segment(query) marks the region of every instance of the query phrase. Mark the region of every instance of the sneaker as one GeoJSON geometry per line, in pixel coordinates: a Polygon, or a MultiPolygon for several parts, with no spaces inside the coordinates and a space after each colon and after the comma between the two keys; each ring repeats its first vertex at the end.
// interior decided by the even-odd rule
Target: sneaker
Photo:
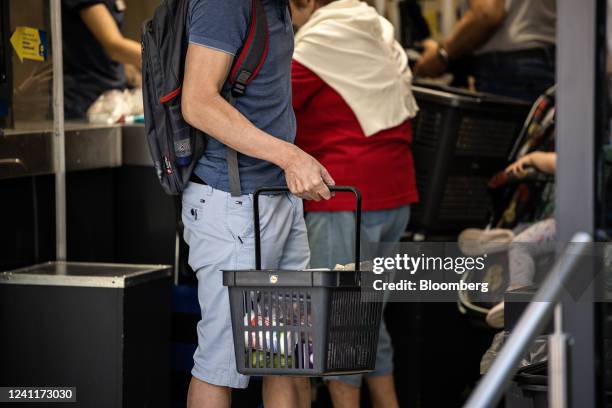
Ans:
{"type": "Polygon", "coordinates": [[[504,302],[501,302],[496,305],[487,313],[486,320],[487,324],[492,327],[498,329],[502,329],[504,326],[504,302]]]}
{"type": "Polygon", "coordinates": [[[458,245],[462,252],[468,256],[477,256],[499,252],[507,250],[514,237],[514,233],[510,230],[506,229],[481,229],[469,228],[463,231],[462,231],[458,238],[458,245]]]}

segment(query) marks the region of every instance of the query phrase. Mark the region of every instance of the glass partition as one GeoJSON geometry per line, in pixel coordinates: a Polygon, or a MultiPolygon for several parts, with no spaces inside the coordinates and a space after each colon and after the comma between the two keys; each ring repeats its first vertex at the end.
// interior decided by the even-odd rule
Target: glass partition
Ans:
{"type": "Polygon", "coordinates": [[[50,12],[51,2],[46,0],[3,1],[3,15],[9,23],[8,31],[3,29],[3,37],[10,36],[2,52],[5,68],[7,65],[12,77],[12,91],[9,99],[12,99],[8,117],[6,121],[7,128],[14,128],[15,130],[52,129],[53,125],[52,93],[53,89],[53,69],[51,43],[51,23],[50,12]],[[7,13],[7,19],[4,14],[7,13]]]}

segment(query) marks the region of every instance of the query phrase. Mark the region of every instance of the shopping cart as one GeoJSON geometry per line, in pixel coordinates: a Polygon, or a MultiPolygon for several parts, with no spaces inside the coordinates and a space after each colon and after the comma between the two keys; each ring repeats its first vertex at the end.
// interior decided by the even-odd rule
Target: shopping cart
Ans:
{"type": "Polygon", "coordinates": [[[316,376],[367,372],[374,369],[379,329],[382,311],[382,294],[378,292],[361,290],[360,252],[361,195],[355,188],[336,186],[329,189],[334,192],[352,192],[356,198],[355,227],[355,270],[314,270],[294,271],[261,269],[261,244],[258,197],[262,194],[268,193],[289,192],[287,188],[261,188],[254,193],[255,270],[223,271],[223,284],[228,286],[237,370],[241,373],[251,375],[283,375],[316,376]]]}

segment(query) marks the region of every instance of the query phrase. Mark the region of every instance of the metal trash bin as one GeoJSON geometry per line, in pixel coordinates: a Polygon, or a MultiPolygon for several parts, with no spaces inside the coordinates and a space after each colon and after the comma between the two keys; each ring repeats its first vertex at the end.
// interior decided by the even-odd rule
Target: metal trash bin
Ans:
{"type": "Polygon", "coordinates": [[[69,406],[88,408],[129,407],[141,406],[166,408],[169,404],[170,376],[170,326],[171,268],[163,265],[135,265],[50,262],[0,274],[0,384],[7,386],[41,386],[76,387],[76,401],[69,406]]]}
{"type": "Polygon", "coordinates": [[[255,270],[224,271],[223,284],[228,286],[237,370],[247,375],[281,375],[314,376],[368,372],[374,370],[382,308],[382,296],[381,292],[361,291],[359,266],[361,198],[359,192],[351,187],[331,187],[332,191],[355,193],[356,198],[355,271],[320,270],[300,271],[261,270],[261,249],[258,206],[258,198],[261,193],[282,191],[287,192],[287,188],[260,188],[254,195],[254,220],[256,263],[255,270]]]}

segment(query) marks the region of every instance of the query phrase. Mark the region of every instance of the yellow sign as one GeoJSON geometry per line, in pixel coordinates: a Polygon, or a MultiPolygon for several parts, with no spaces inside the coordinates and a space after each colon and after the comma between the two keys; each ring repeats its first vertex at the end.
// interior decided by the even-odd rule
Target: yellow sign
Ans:
{"type": "Polygon", "coordinates": [[[10,40],[13,47],[21,62],[25,59],[37,61],[45,61],[47,54],[47,48],[46,33],[35,28],[27,27],[17,27],[10,40]]]}

